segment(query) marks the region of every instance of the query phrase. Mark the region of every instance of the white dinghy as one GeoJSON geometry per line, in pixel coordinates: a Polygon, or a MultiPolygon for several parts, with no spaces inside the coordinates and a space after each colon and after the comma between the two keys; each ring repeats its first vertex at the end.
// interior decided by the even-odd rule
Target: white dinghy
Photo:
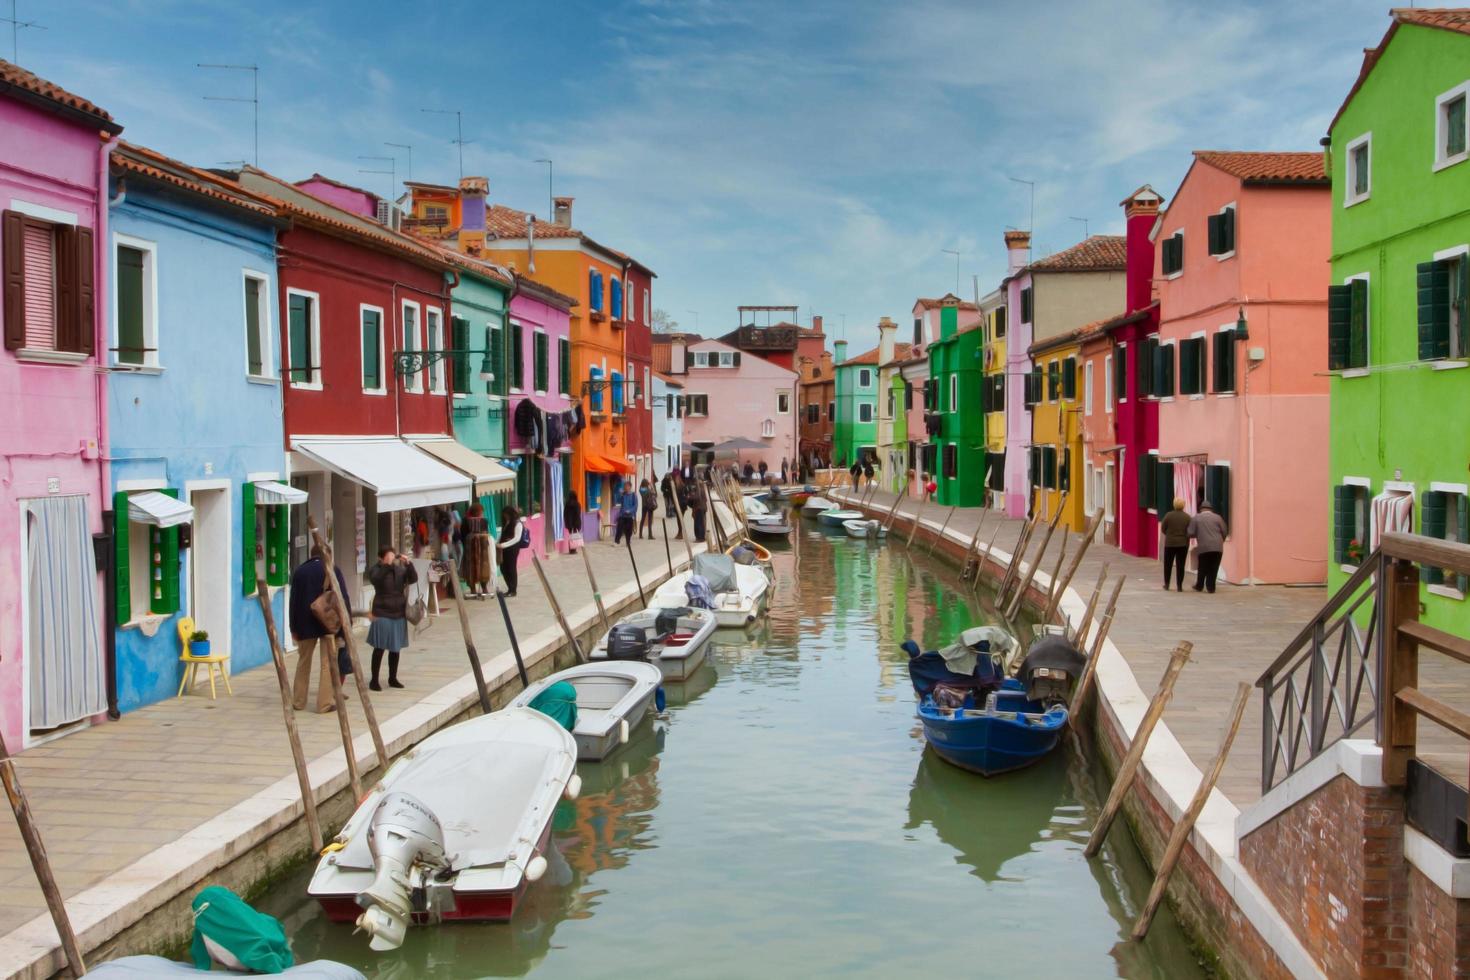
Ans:
{"type": "Polygon", "coordinates": [[[812,496],[803,504],[801,509],[804,515],[814,517],[827,510],[838,508],[840,505],[824,497],[816,496],[812,496]]]}
{"type": "Polygon", "coordinates": [[[591,661],[598,664],[627,663],[638,667],[639,660],[655,666],[665,680],[686,680],[704,662],[709,641],[718,625],[715,612],[709,610],[683,607],[660,608],[655,604],[648,609],[635,612],[619,620],[608,633],[597,642],[590,654],[591,661]]]}
{"type": "Polygon", "coordinates": [[[600,761],[627,742],[631,733],[648,715],[663,677],[661,670],[652,663],[627,660],[614,660],[582,664],[552,674],[530,685],[509,703],[509,707],[530,707],[533,700],[553,685],[560,682],[568,683],[576,692],[576,721],[572,731],[576,742],[579,761],[600,761]]]}

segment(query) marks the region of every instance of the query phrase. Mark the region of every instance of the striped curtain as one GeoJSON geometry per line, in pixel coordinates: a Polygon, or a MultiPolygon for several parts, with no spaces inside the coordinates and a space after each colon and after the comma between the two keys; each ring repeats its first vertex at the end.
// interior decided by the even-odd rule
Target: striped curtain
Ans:
{"type": "Polygon", "coordinates": [[[1372,511],[1373,523],[1369,545],[1370,552],[1378,547],[1383,534],[1391,532],[1411,533],[1413,529],[1413,495],[1407,491],[1386,490],[1372,499],[1372,511]]]}
{"type": "Polygon", "coordinates": [[[104,662],[99,639],[99,623],[96,599],[96,569],[85,496],[77,495],[26,499],[28,547],[27,587],[29,686],[30,695],[29,724],[32,729],[51,729],[103,712],[106,706],[104,662]]]}
{"type": "Polygon", "coordinates": [[[549,514],[553,540],[561,541],[565,535],[563,520],[563,508],[565,493],[563,485],[563,467],[559,458],[548,457],[545,464],[548,472],[548,495],[545,508],[549,514]]]}
{"type": "Polygon", "coordinates": [[[1181,460],[1176,462],[1174,467],[1175,497],[1184,499],[1186,512],[1192,515],[1198,510],[1198,493],[1202,482],[1203,468],[1201,464],[1181,460]]]}

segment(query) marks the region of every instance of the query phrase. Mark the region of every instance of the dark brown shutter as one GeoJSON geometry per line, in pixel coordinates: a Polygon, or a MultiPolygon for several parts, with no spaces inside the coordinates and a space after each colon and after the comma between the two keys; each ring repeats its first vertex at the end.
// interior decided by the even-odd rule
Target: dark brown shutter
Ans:
{"type": "Polygon", "coordinates": [[[55,284],[55,350],[71,352],[78,350],[77,328],[78,314],[77,229],[69,225],[53,227],[53,245],[56,275],[55,284]]]}
{"type": "Polygon", "coordinates": [[[76,344],[71,349],[90,356],[95,353],[94,240],[92,228],[78,227],[75,232],[74,253],[76,298],[73,305],[75,325],[73,335],[76,344]]]}
{"type": "Polygon", "coordinates": [[[25,315],[24,292],[25,284],[24,261],[24,216],[19,212],[7,210],[0,217],[0,252],[3,256],[3,293],[4,342],[6,350],[17,350],[23,347],[25,342],[25,315]]]}

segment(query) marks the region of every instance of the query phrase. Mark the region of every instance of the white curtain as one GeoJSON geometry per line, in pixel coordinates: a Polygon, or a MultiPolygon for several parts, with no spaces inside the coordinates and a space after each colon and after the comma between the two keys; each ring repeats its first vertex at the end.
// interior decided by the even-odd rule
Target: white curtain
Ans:
{"type": "Polygon", "coordinates": [[[1370,551],[1376,549],[1384,533],[1393,532],[1411,533],[1413,522],[1413,495],[1407,491],[1387,490],[1373,498],[1372,505],[1373,526],[1371,530],[1370,551]]]}
{"type": "Polygon", "coordinates": [[[106,706],[105,673],[96,600],[97,577],[86,498],[80,495],[27,499],[27,604],[28,620],[29,724],[32,729],[51,729],[103,712],[106,706]]]}
{"type": "Polygon", "coordinates": [[[549,492],[548,508],[553,541],[560,541],[564,538],[565,532],[563,522],[563,505],[565,494],[563,487],[563,468],[560,459],[548,457],[546,463],[549,492]]]}
{"type": "Polygon", "coordinates": [[[1174,464],[1175,496],[1184,500],[1186,512],[1192,515],[1198,510],[1198,495],[1203,469],[1201,464],[1181,460],[1174,464]]]}

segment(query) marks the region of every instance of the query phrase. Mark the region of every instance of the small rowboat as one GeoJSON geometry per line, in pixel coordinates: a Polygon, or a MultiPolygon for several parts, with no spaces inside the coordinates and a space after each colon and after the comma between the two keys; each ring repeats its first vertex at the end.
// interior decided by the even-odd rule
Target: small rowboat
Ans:
{"type": "Polygon", "coordinates": [[[856,538],[868,538],[879,539],[886,538],[888,530],[881,522],[875,519],[864,519],[844,521],[843,526],[849,536],[856,538]]]}
{"type": "Polygon", "coordinates": [[[863,520],[865,516],[861,511],[836,508],[823,510],[818,517],[819,522],[828,527],[840,529],[847,520],[863,520]]]}
{"type": "Polygon", "coordinates": [[[768,565],[771,560],[771,552],[762,545],[754,541],[748,541],[738,544],[732,545],[727,549],[725,553],[732,556],[735,550],[742,547],[747,548],[754,552],[756,563],[759,564],[768,565]]]}
{"type": "Polygon", "coordinates": [[[812,496],[801,506],[802,513],[808,516],[816,516],[824,511],[838,508],[839,505],[824,497],[816,496],[812,496]]]}
{"type": "Polygon", "coordinates": [[[647,716],[663,677],[660,668],[650,663],[632,660],[612,660],[582,664],[552,674],[530,685],[510,702],[511,707],[531,706],[536,697],[554,684],[565,681],[576,691],[576,720],[572,732],[576,742],[579,761],[600,761],[627,742],[631,732],[647,716]]]}
{"type": "Polygon", "coordinates": [[[784,538],[790,535],[791,527],[779,518],[769,518],[764,520],[756,520],[752,519],[747,521],[747,529],[752,534],[772,538],[784,538]]]}

